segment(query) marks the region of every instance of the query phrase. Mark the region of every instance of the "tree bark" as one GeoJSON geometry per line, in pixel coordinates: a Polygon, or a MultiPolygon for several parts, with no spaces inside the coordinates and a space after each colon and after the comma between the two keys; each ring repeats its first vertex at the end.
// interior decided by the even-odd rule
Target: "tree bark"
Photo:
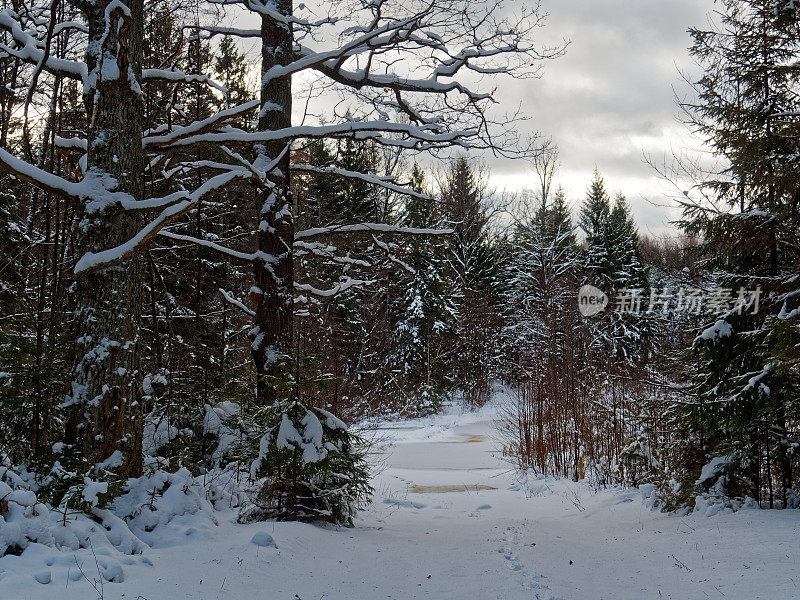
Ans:
{"type": "MultiPolygon", "coordinates": [[[[90,466],[106,460],[118,451],[122,453],[122,465],[112,464],[119,479],[140,475],[142,466],[142,416],[138,342],[141,314],[143,259],[140,253],[135,254],[121,265],[81,274],[76,281],[76,314],[77,346],[70,403],[75,405],[76,439],[82,441],[86,460],[90,466]]],[[[124,193],[141,200],[144,193],[144,160],[142,147],[143,99],[137,82],[141,79],[143,28],[143,0],[125,0],[128,11],[118,6],[109,9],[110,0],[98,0],[83,5],[89,29],[89,44],[86,57],[89,72],[98,76],[84,96],[88,122],[88,173],[98,178],[106,178],[105,190],[124,193]]],[[[124,243],[140,230],[140,217],[113,202],[96,209],[87,202],[80,228],[79,251],[95,252],[124,243]]]]}
{"type": "MultiPolygon", "coordinates": [[[[271,405],[292,395],[291,387],[293,372],[291,366],[293,318],[293,252],[294,227],[289,175],[290,155],[283,142],[267,143],[258,148],[258,161],[262,167],[282,156],[277,167],[269,176],[274,187],[263,186],[258,195],[260,219],[257,243],[258,255],[253,264],[256,285],[259,289],[254,328],[252,332],[252,353],[257,373],[257,401],[263,406],[271,405]]],[[[262,84],[261,92],[261,108],[258,126],[260,131],[275,130],[291,126],[291,77],[287,76],[262,84]]],[[[262,19],[262,75],[274,66],[290,64],[293,53],[293,38],[291,26],[265,16],[262,19]]],[[[284,16],[292,15],[292,0],[277,0],[277,9],[284,16]]]]}

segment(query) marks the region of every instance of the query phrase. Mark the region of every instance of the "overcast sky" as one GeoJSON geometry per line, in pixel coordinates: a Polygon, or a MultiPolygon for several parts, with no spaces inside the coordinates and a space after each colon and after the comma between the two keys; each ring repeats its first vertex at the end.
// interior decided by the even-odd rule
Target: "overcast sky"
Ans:
{"type": "MultiPolygon", "coordinates": [[[[547,26],[538,32],[544,44],[553,44],[565,39],[570,41],[565,56],[546,63],[542,79],[500,82],[498,97],[506,111],[521,105],[530,119],[525,125],[532,131],[536,130],[553,139],[560,149],[562,167],[556,182],[564,187],[575,212],[584,197],[596,166],[601,173],[612,196],[621,191],[627,196],[642,233],[658,235],[673,230],[668,223],[679,215],[667,196],[671,191],[644,162],[644,154],[660,157],[682,147],[696,145],[678,118],[675,94],[685,98],[691,93],[680,72],[697,75],[697,69],[688,55],[688,27],[706,25],[715,0],[542,0],[542,6],[550,14],[547,26]]],[[[491,185],[497,189],[513,191],[534,185],[527,163],[484,157],[492,173],[491,185]]],[[[330,100],[322,97],[312,107],[312,112],[330,112],[330,100]]],[[[511,10],[532,0],[505,0],[505,10],[511,10]]],[[[295,102],[295,108],[302,113],[303,103],[295,102]]]]}
{"type": "MultiPolygon", "coordinates": [[[[674,209],[664,208],[666,188],[643,161],[644,152],[659,156],[688,143],[686,130],[676,119],[675,91],[684,96],[690,92],[678,73],[696,71],[686,50],[691,42],[686,29],[691,26],[704,26],[714,0],[543,0],[543,5],[550,14],[549,25],[542,33],[549,40],[565,38],[571,41],[566,55],[547,64],[541,80],[508,83],[502,87],[502,101],[512,103],[522,102],[531,119],[530,126],[553,138],[561,150],[562,168],[559,179],[574,206],[580,203],[596,166],[604,177],[610,193],[623,192],[628,197],[642,233],[661,234],[677,214],[674,209]]],[[[517,189],[533,183],[524,163],[491,160],[494,187],[517,189]]]]}

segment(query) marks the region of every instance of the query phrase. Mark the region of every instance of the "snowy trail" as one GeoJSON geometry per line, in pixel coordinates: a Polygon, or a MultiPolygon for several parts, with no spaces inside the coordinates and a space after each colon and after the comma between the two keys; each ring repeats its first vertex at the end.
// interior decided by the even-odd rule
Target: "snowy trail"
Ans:
{"type": "MultiPolygon", "coordinates": [[[[104,584],[104,599],[362,600],[407,599],[463,600],[524,599],[638,600],[651,598],[704,599],[800,598],[800,541],[797,530],[799,511],[750,511],[712,517],[677,517],[647,510],[636,491],[607,490],[596,492],[586,485],[549,479],[531,480],[526,487],[519,484],[494,450],[491,406],[480,412],[439,415],[411,422],[386,424],[378,431],[390,443],[375,482],[376,501],[351,530],[292,523],[234,524],[234,513],[220,515],[220,526],[203,529],[186,522],[186,542],[146,551],[152,566],[137,561],[125,567],[125,582],[104,584]],[[249,541],[260,530],[274,536],[278,549],[259,547],[249,541]]],[[[51,584],[38,584],[20,561],[17,576],[0,580],[0,600],[59,598],[89,600],[95,596],[85,581],[68,581],[67,567],[53,568],[51,584]],[[4,587],[7,581],[17,582],[15,588],[4,587]]],[[[83,562],[90,578],[92,562],[83,562]]],[[[2,559],[0,569],[12,566],[2,559]]]]}

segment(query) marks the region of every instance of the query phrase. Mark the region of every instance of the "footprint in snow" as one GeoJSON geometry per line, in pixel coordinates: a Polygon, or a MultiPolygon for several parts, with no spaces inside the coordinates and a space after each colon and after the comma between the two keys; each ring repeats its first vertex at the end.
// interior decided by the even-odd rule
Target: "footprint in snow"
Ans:
{"type": "Polygon", "coordinates": [[[415,502],[409,500],[399,499],[388,497],[384,499],[384,504],[391,505],[396,505],[405,508],[422,509],[426,508],[426,504],[415,502]]]}
{"type": "Polygon", "coordinates": [[[549,593],[547,586],[540,581],[546,578],[542,575],[535,574],[526,569],[519,559],[518,555],[510,547],[517,547],[521,544],[521,537],[517,528],[511,527],[506,527],[506,534],[502,541],[512,546],[503,546],[497,551],[506,560],[506,564],[511,571],[520,575],[522,588],[535,592],[535,600],[553,600],[549,593]]]}
{"type": "Polygon", "coordinates": [[[51,582],[51,571],[42,571],[33,575],[34,578],[38,583],[46,585],[51,582]]]}

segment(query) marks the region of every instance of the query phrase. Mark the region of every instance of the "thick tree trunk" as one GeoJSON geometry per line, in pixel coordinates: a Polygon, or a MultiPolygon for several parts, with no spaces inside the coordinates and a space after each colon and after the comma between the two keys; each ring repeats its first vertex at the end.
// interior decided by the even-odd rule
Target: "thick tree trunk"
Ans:
{"type": "MultiPolygon", "coordinates": [[[[258,150],[261,154],[258,159],[262,167],[281,157],[278,167],[269,175],[274,188],[263,187],[259,195],[260,219],[258,235],[258,256],[254,262],[254,273],[260,297],[256,310],[255,326],[252,332],[252,352],[258,376],[257,399],[263,407],[293,396],[291,358],[293,319],[293,247],[294,229],[289,176],[290,155],[283,142],[265,144],[258,150]]],[[[261,88],[261,110],[258,126],[261,131],[280,129],[291,126],[291,77],[283,77],[269,82],[261,88]]],[[[267,17],[262,17],[262,75],[275,65],[285,65],[292,61],[293,43],[291,27],[267,17]]],[[[277,7],[281,14],[288,16],[292,15],[292,0],[278,0],[277,7]]]]}
{"type": "MultiPolygon", "coordinates": [[[[142,416],[138,347],[143,271],[141,254],[137,253],[121,265],[97,270],[79,275],[76,287],[77,358],[74,366],[71,402],[75,405],[78,439],[83,441],[86,459],[89,465],[100,463],[120,451],[122,460],[109,462],[121,479],[141,474],[142,416]]],[[[99,0],[85,5],[90,41],[87,57],[88,70],[98,77],[84,97],[89,125],[88,140],[88,170],[110,192],[123,192],[141,200],[144,191],[142,146],[143,102],[138,83],[141,73],[143,30],[142,0],[125,0],[127,10],[118,6],[109,9],[110,0],[99,0]]],[[[100,205],[95,200],[86,204],[79,245],[81,252],[95,252],[127,242],[140,228],[140,217],[115,203],[100,205]]]]}

